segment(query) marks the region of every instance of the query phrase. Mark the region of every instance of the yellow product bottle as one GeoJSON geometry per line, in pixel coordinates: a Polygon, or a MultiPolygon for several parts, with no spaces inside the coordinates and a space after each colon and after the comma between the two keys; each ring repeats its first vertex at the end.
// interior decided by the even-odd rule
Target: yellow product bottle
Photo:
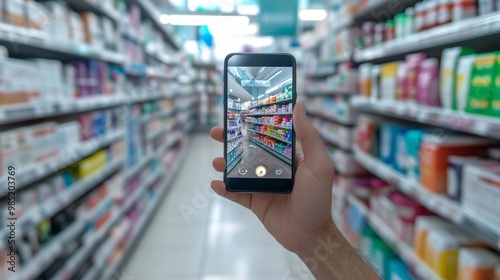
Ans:
{"type": "Polygon", "coordinates": [[[495,269],[497,265],[500,265],[500,257],[492,252],[486,249],[477,248],[473,249],[469,248],[462,248],[459,252],[459,257],[458,280],[473,280],[494,279],[495,275],[495,269]]]}

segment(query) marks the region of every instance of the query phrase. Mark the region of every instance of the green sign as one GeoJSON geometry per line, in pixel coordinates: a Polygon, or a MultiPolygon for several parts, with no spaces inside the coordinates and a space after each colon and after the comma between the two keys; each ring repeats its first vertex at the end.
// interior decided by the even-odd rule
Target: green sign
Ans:
{"type": "Polygon", "coordinates": [[[260,8],[259,20],[260,30],[260,35],[265,36],[294,36],[297,34],[298,18],[298,0],[259,0],[260,8]]]}

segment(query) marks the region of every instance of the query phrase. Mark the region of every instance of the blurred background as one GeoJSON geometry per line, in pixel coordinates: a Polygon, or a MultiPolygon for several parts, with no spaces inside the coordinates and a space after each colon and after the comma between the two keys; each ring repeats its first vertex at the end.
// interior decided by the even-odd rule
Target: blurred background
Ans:
{"type": "MultiPolygon", "coordinates": [[[[226,113],[235,124],[244,121],[253,105],[230,93],[230,112],[223,112],[223,59],[229,52],[284,52],[293,54],[298,62],[297,90],[335,163],[336,175],[332,195],[332,219],[384,279],[500,280],[500,48],[500,1],[489,0],[271,0],[70,0],[62,1],[2,0],[0,12],[0,279],[14,280],[23,279],[315,279],[298,258],[282,248],[249,211],[213,195],[209,183],[222,177],[211,166],[212,159],[223,155],[223,146],[208,137],[209,128],[222,124],[226,113]]],[[[261,135],[261,147],[280,160],[287,160],[275,150],[286,150],[286,141],[261,135]]],[[[261,95],[255,103],[267,110],[280,101],[261,95]]],[[[253,118],[252,122],[290,130],[291,120],[284,125],[253,118]]],[[[284,91],[277,98],[290,98],[284,91]]]]}

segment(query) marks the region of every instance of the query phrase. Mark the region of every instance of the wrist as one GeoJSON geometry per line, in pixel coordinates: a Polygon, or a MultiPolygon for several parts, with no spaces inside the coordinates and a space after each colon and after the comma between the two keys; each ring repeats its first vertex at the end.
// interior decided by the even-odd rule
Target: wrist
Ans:
{"type": "Polygon", "coordinates": [[[344,237],[340,231],[332,220],[320,228],[314,233],[313,233],[309,239],[302,244],[298,248],[294,253],[298,255],[301,259],[310,258],[314,258],[321,261],[324,261],[332,255],[341,247],[342,241],[344,237]]]}

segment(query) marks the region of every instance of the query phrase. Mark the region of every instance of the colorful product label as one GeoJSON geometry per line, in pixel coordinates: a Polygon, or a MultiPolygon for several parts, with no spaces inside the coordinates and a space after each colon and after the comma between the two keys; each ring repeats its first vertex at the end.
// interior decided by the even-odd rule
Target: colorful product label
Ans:
{"type": "Polygon", "coordinates": [[[494,81],[496,73],[496,59],[497,53],[488,53],[490,54],[485,54],[478,57],[474,65],[473,74],[471,80],[471,87],[467,105],[466,111],[470,113],[487,115],[489,114],[490,104],[493,93],[494,85],[494,81]]]}

